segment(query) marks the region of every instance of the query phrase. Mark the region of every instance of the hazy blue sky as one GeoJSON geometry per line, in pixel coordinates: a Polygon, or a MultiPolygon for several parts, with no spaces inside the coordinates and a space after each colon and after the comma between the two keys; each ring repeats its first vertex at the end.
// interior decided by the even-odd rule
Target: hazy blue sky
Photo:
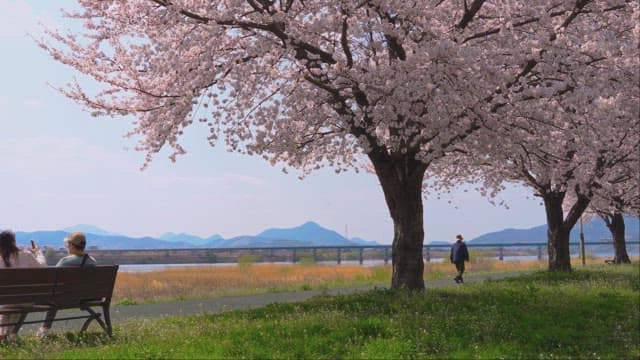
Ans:
{"type": "MultiPolygon", "coordinates": [[[[130,127],[131,118],[94,118],[46,84],[65,85],[76,74],[55,62],[25,34],[38,35],[37,22],[68,28],[60,19],[59,7],[73,5],[74,1],[0,0],[0,70],[3,78],[0,84],[0,200],[0,228],[11,228],[17,231],[55,230],[78,224],[91,224],[111,231],[135,236],[158,235],[167,232],[183,232],[206,237],[217,233],[227,238],[239,235],[252,235],[270,227],[293,227],[310,220],[343,234],[348,226],[348,234],[387,244],[392,241],[393,227],[378,182],[374,175],[349,173],[337,175],[329,168],[300,181],[295,173],[285,174],[260,159],[226,153],[222,147],[210,148],[205,139],[208,130],[195,124],[182,140],[188,154],[171,163],[167,152],[157,155],[148,170],[140,171],[145,154],[126,149],[135,146],[135,140],[122,138],[130,127]]],[[[526,228],[545,223],[544,212],[538,200],[531,200],[529,190],[514,187],[503,195],[511,209],[495,207],[475,192],[454,192],[449,199],[425,199],[425,219],[426,241],[452,239],[456,233],[463,233],[469,239],[487,232],[509,227],[526,228]]]]}

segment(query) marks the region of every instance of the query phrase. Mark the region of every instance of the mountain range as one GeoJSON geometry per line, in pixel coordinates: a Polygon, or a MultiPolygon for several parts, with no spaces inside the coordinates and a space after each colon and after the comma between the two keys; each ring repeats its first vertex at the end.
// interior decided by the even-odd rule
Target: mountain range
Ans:
{"type": "MultiPolygon", "coordinates": [[[[474,244],[515,243],[527,243],[546,242],[547,232],[547,224],[527,229],[506,229],[496,232],[487,233],[473,239],[468,242],[474,244]]],[[[600,242],[609,240],[613,237],[603,221],[597,217],[583,223],[583,231],[586,243],[591,242],[600,242]]],[[[638,217],[625,217],[625,237],[627,241],[640,241],[640,223],[638,217]]],[[[580,234],[580,228],[578,223],[572,230],[570,234],[570,242],[575,243],[579,242],[580,234]]]]}
{"type": "MultiPolygon", "coordinates": [[[[214,235],[204,238],[189,234],[166,233],[158,237],[132,237],[107,231],[95,226],[83,224],[52,231],[16,232],[18,245],[27,246],[30,239],[34,239],[40,247],[47,246],[60,249],[63,245],[62,241],[71,231],[83,231],[87,236],[89,246],[104,249],[164,249],[187,248],[230,248],[255,247],[335,246],[380,245],[378,242],[355,237],[348,239],[335,231],[323,227],[314,222],[310,221],[299,226],[291,228],[269,228],[256,235],[243,235],[226,239],[219,235],[214,235]]],[[[542,225],[526,229],[508,229],[484,234],[468,241],[471,244],[485,244],[546,242],[547,225],[542,225]]],[[[596,242],[611,238],[611,234],[602,220],[593,219],[584,223],[585,242],[596,242]]],[[[626,217],[626,241],[640,241],[640,224],[637,218],[626,217]]],[[[571,232],[571,242],[577,242],[579,238],[579,229],[577,225],[571,232]]],[[[436,240],[429,243],[435,245],[447,245],[449,241],[436,240]]]]}
{"type": "Polygon", "coordinates": [[[336,232],[325,228],[314,222],[310,221],[296,227],[283,229],[275,228],[268,229],[256,235],[242,235],[227,239],[217,234],[204,238],[189,234],[179,233],[166,233],[158,237],[132,237],[107,231],[92,225],[81,224],[59,230],[52,231],[16,232],[17,243],[22,246],[27,246],[31,238],[41,247],[45,246],[59,248],[63,246],[63,239],[70,233],[74,231],[83,231],[87,236],[88,246],[104,249],[165,249],[188,248],[230,248],[253,247],[288,247],[311,246],[340,246],[381,245],[377,242],[356,237],[348,239],[336,232]]]}

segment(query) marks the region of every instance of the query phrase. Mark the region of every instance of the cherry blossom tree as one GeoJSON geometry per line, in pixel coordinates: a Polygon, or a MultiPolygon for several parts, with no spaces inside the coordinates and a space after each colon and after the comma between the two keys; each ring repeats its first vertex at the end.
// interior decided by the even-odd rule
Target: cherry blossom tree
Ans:
{"type": "Polygon", "coordinates": [[[611,233],[614,247],[614,264],[631,263],[626,247],[625,226],[624,215],[640,217],[640,170],[640,161],[637,156],[640,155],[636,152],[635,167],[627,167],[620,169],[617,177],[613,178],[614,184],[607,184],[610,191],[601,191],[597,189],[594,197],[590,205],[590,209],[602,219],[611,233]]]}
{"type": "MultiPolygon", "coordinates": [[[[550,47],[556,48],[555,52],[541,51],[535,61],[537,66],[514,83],[510,93],[492,108],[504,117],[497,127],[479,130],[455,150],[463,156],[456,157],[457,165],[451,166],[452,158],[445,158],[432,168],[434,175],[450,179],[484,181],[485,189],[493,189],[492,196],[500,190],[504,181],[519,182],[532,188],[544,203],[548,228],[549,270],[570,270],[569,235],[572,228],[595,196],[612,200],[621,190],[622,183],[629,180],[629,168],[637,173],[640,148],[639,91],[637,26],[616,24],[607,28],[600,26],[599,40],[594,38],[588,46],[581,46],[578,50],[567,45],[566,40],[550,35],[550,47]],[[619,41],[614,49],[607,45],[605,38],[616,37],[619,41]]],[[[590,24],[575,24],[575,29],[581,32],[589,32],[590,24]]],[[[638,192],[638,182],[626,182],[630,192],[638,192]]]]}
{"type": "MultiPolygon", "coordinates": [[[[222,137],[229,150],[262,157],[273,164],[300,169],[303,175],[327,165],[339,172],[360,167],[368,159],[380,182],[394,226],[392,288],[424,289],[422,250],[424,240],[422,186],[428,167],[483,128],[498,128],[505,109],[510,109],[522,81],[530,81],[537,68],[546,67],[551,58],[570,57],[569,77],[594,64],[574,60],[580,53],[604,44],[614,52],[604,55],[606,60],[617,57],[618,49],[634,30],[638,12],[637,2],[620,0],[499,0],[427,0],[423,1],[387,0],[216,0],[78,0],[81,10],[67,13],[68,18],[83,21],[82,34],[63,33],[53,29],[39,44],[54,58],[101,82],[105,90],[90,95],[76,82],[60,90],[96,115],[131,115],[136,119],[130,135],[143,135],[138,149],[147,153],[147,162],[166,145],[173,149],[172,159],[186,151],[179,143],[181,133],[196,120],[208,124],[212,146],[222,137]],[[619,30],[621,39],[611,34],[619,30]]],[[[554,82],[555,93],[569,90],[567,80],[554,82]]],[[[477,137],[483,144],[490,145],[494,139],[477,137]]]]}
{"type": "MultiPolygon", "coordinates": [[[[608,177],[614,182],[595,188],[589,206],[581,217],[581,221],[591,221],[599,219],[603,220],[611,233],[614,250],[614,258],[613,262],[617,264],[630,263],[630,259],[626,247],[625,216],[640,216],[640,172],[636,169],[640,169],[640,153],[636,153],[634,160],[627,162],[635,167],[620,166],[616,169],[617,175],[608,177]]],[[[563,210],[569,211],[571,205],[575,203],[576,195],[570,191],[566,195],[563,210]]]]}
{"type": "Polygon", "coordinates": [[[613,262],[616,264],[631,263],[626,247],[625,224],[624,217],[624,213],[614,208],[614,210],[605,211],[604,209],[597,212],[604,222],[611,233],[614,247],[614,257],[613,262]]]}
{"type": "MultiPolygon", "coordinates": [[[[490,197],[496,196],[502,188],[505,181],[520,183],[533,189],[536,195],[542,199],[546,214],[549,270],[571,271],[569,240],[571,230],[590,204],[601,217],[612,211],[616,232],[624,231],[624,225],[620,221],[622,207],[630,211],[634,195],[638,195],[638,183],[633,181],[622,181],[624,177],[620,175],[620,168],[637,167],[640,139],[632,133],[640,134],[640,122],[626,119],[620,121],[628,130],[622,138],[612,143],[606,136],[617,138],[618,133],[603,131],[610,125],[610,121],[588,125],[580,120],[584,113],[576,118],[563,116],[560,122],[553,118],[544,121],[530,114],[535,120],[520,123],[522,130],[520,134],[513,129],[499,137],[490,156],[480,153],[480,149],[468,146],[459,150],[463,155],[457,155],[457,167],[449,167],[449,171],[439,171],[438,176],[446,178],[446,183],[453,183],[454,179],[480,182],[484,182],[483,191],[490,197]],[[461,172],[467,176],[461,177],[461,172]]],[[[619,238],[619,232],[617,243],[624,246],[624,240],[619,238]]],[[[437,171],[441,165],[436,163],[433,170],[437,171]]],[[[559,109],[551,113],[562,114],[559,109]]],[[[594,108],[584,107],[592,112],[594,108]]],[[[452,159],[442,159],[448,163],[452,159]]]]}

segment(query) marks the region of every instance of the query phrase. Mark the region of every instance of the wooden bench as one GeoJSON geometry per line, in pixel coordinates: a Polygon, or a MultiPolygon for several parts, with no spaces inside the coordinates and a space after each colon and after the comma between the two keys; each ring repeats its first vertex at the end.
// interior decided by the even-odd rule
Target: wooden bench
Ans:
{"type": "Polygon", "coordinates": [[[19,321],[0,325],[5,326],[15,325],[15,334],[23,324],[41,323],[45,320],[25,321],[27,314],[37,312],[46,312],[50,310],[79,309],[88,313],[80,316],[62,317],[56,317],[52,321],[61,321],[79,319],[86,319],[80,331],[85,331],[94,319],[108,335],[112,336],[112,328],[110,316],[110,305],[118,269],[118,265],[102,265],[93,267],[55,267],[33,268],[8,268],[0,269],[0,314],[21,314],[19,321]],[[101,307],[102,313],[94,311],[94,307],[101,307]]]}

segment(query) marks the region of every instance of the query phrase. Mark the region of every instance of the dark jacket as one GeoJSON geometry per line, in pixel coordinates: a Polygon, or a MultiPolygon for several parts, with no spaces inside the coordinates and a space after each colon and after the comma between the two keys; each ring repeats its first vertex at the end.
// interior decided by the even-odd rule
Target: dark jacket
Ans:
{"type": "Polygon", "coordinates": [[[466,244],[462,241],[456,241],[451,248],[450,257],[451,262],[454,263],[460,263],[465,261],[469,261],[469,255],[468,250],[466,244]]]}

